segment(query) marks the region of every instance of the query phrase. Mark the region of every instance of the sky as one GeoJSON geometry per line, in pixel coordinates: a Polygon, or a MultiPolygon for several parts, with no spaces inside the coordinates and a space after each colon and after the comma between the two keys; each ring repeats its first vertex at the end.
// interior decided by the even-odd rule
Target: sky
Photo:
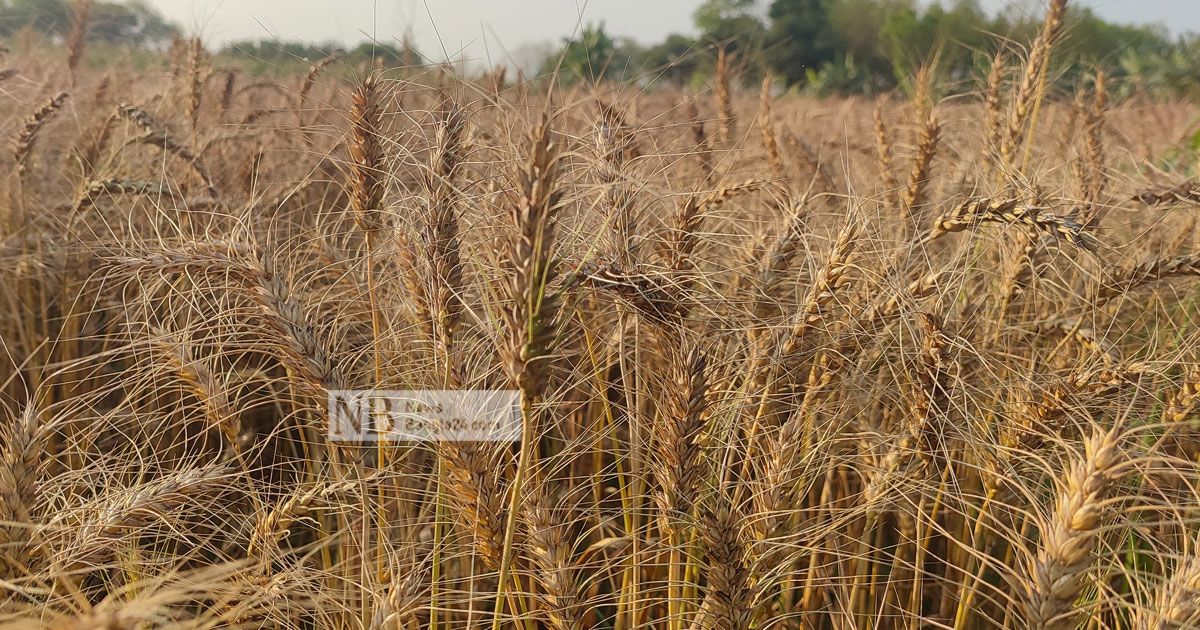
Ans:
{"type": "MultiPolygon", "coordinates": [[[[229,40],[270,38],[297,39],[316,44],[331,41],[353,44],[366,39],[396,43],[410,30],[423,54],[434,59],[467,59],[473,63],[522,65],[524,56],[537,56],[538,47],[573,34],[582,23],[603,21],[609,35],[632,38],[646,44],[673,32],[693,33],[691,13],[703,0],[148,0],[168,18],[218,46],[229,40]]],[[[1200,32],[1200,0],[1072,0],[1072,4],[1086,5],[1108,20],[1130,23],[1161,23],[1177,35],[1187,31],[1200,32]]],[[[996,10],[1009,0],[982,0],[985,7],[996,10]]],[[[1024,0],[1036,13],[1042,4],[1033,0],[1024,0]]]]}

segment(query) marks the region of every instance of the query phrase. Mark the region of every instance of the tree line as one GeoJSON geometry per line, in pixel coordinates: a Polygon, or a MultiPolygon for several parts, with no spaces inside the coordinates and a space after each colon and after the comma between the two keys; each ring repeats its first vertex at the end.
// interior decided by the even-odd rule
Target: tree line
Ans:
{"type": "MultiPolygon", "coordinates": [[[[180,33],[179,29],[143,0],[133,0],[125,3],[107,2],[94,2],[90,10],[88,41],[146,47],[162,46],[180,33]]],[[[72,4],[67,0],[0,0],[0,37],[12,38],[25,29],[54,38],[64,38],[71,29],[72,4]]]]}
{"type": "MultiPolygon", "coordinates": [[[[660,42],[648,45],[608,35],[603,24],[590,24],[576,37],[564,40],[560,50],[545,60],[542,71],[558,70],[563,80],[616,80],[665,81],[683,84],[705,82],[713,70],[717,49],[734,59],[743,82],[754,83],[769,74],[789,86],[819,93],[871,94],[894,89],[926,63],[949,85],[970,89],[981,68],[988,66],[997,49],[1015,54],[1034,38],[1041,25],[1041,16],[1016,3],[996,13],[985,11],[978,0],[941,0],[929,3],[906,0],[707,0],[692,15],[697,35],[671,34],[660,42]]],[[[1104,20],[1087,7],[1070,6],[1066,18],[1066,37],[1056,49],[1054,76],[1069,83],[1082,72],[1104,69],[1110,76],[1127,78],[1125,90],[1144,89],[1167,97],[1200,93],[1200,37],[1194,34],[1173,39],[1164,26],[1119,24],[1104,20]]]]}
{"type": "MultiPolygon", "coordinates": [[[[874,94],[895,89],[927,63],[949,89],[972,89],[997,50],[1020,55],[1020,47],[1034,38],[1042,18],[1019,3],[993,14],[984,10],[978,0],[936,0],[930,4],[916,0],[706,0],[692,15],[696,35],[674,33],[651,45],[609,35],[602,23],[587,25],[576,37],[568,38],[541,62],[540,72],[566,82],[611,80],[699,85],[711,77],[718,51],[723,49],[743,82],[756,83],[769,74],[788,87],[820,94],[874,94]]],[[[1066,16],[1066,39],[1055,48],[1054,77],[1068,84],[1081,74],[1103,69],[1125,92],[1140,91],[1165,98],[1200,95],[1200,36],[1193,34],[1173,39],[1164,26],[1118,24],[1104,20],[1087,7],[1071,5],[1066,16]]],[[[353,46],[267,39],[229,42],[216,55],[253,73],[292,72],[329,55],[356,67],[365,61],[388,66],[412,66],[427,63],[409,37],[398,43],[366,42],[353,46]]],[[[181,40],[181,30],[144,0],[124,2],[92,2],[89,40],[162,51],[181,40]]],[[[53,38],[62,38],[70,31],[71,0],[0,0],[0,37],[11,38],[25,29],[53,38]]]]}
{"type": "MultiPolygon", "coordinates": [[[[317,43],[261,39],[227,42],[216,54],[216,58],[255,74],[274,72],[294,73],[325,57],[333,56],[346,63],[357,66],[364,61],[392,66],[407,64],[419,65],[423,60],[408,41],[397,44],[367,41],[351,47],[329,42],[317,43]]],[[[88,42],[94,44],[108,44],[144,50],[148,52],[168,52],[183,41],[183,31],[145,0],[132,0],[125,2],[92,1],[89,13],[88,42]]],[[[0,0],[0,38],[13,39],[23,32],[35,33],[55,41],[65,40],[71,30],[72,0],[0,0]]],[[[168,63],[169,55],[158,60],[164,64],[168,63]]]]}

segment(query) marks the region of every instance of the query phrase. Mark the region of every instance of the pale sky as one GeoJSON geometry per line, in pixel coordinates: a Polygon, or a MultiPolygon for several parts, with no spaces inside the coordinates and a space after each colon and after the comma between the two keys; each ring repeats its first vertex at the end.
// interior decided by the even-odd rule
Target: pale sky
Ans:
{"type": "MultiPolygon", "coordinates": [[[[372,37],[382,42],[396,42],[410,29],[422,53],[434,59],[462,57],[487,64],[520,62],[522,48],[556,41],[573,33],[581,22],[603,21],[609,35],[630,37],[643,43],[655,42],[670,32],[693,33],[691,13],[703,0],[149,0],[150,4],[191,33],[200,32],[211,45],[220,45],[229,40],[267,38],[298,39],[312,43],[331,41],[355,43],[372,37]]],[[[1200,30],[1200,0],[1071,0],[1090,7],[1105,19],[1133,23],[1164,23],[1174,34],[1200,30]]],[[[993,9],[1007,4],[1007,0],[983,0],[984,5],[993,9]]],[[[1023,0],[1032,7],[1041,7],[1042,2],[1023,0]]]]}

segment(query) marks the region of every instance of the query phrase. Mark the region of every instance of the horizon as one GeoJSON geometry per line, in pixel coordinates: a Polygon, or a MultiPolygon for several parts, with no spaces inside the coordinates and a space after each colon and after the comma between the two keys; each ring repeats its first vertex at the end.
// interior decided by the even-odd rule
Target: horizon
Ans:
{"type": "MultiPolygon", "coordinates": [[[[293,2],[282,0],[153,0],[149,3],[187,32],[200,35],[212,46],[236,41],[268,39],[349,46],[365,41],[397,44],[410,33],[422,54],[434,61],[450,60],[472,64],[510,63],[516,66],[575,35],[587,23],[603,23],[607,32],[615,38],[629,38],[641,44],[653,43],[672,33],[696,35],[692,13],[704,0],[676,0],[669,3],[648,3],[631,0],[582,1],[508,0],[502,4],[481,0],[450,0],[434,4],[421,0],[398,0],[388,3],[360,0],[342,3],[331,0],[307,0],[304,13],[297,11],[293,2]]],[[[1200,3],[1181,7],[1176,0],[1080,0],[1071,4],[1090,8],[1102,19],[1125,24],[1163,27],[1174,37],[1200,31],[1200,3]]],[[[1043,1],[982,0],[981,4],[992,14],[1013,3],[1031,14],[1041,13],[1043,1]]]]}

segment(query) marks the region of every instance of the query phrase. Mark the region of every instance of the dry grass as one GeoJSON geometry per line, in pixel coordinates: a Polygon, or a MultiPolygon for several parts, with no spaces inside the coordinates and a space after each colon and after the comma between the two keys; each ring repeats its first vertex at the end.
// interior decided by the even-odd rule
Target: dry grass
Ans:
{"type": "MultiPolygon", "coordinates": [[[[4,105],[11,141],[0,257],[0,622],[17,627],[542,628],[1182,628],[1200,623],[1199,405],[1195,155],[1181,149],[1198,116],[1188,103],[1107,102],[1104,76],[1090,77],[1077,95],[1057,93],[1045,78],[1063,7],[1057,2],[1029,55],[997,54],[976,95],[940,102],[926,72],[912,101],[818,100],[738,89],[736,64],[722,53],[711,92],[505,83],[502,69],[475,80],[437,69],[351,69],[330,58],[278,85],[248,84],[236,72],[213,69],[199,41],[180,43],[175,75],[89,72],[78,63],[78,43],[61,59],[14,50],[4,105]],[[521,443],[344,443],[327,437],[329,389],[513,388],[523,393],[521,443]]],[[[84,33],[88,2],[79,2],[76,30],[84,33]]]]}

